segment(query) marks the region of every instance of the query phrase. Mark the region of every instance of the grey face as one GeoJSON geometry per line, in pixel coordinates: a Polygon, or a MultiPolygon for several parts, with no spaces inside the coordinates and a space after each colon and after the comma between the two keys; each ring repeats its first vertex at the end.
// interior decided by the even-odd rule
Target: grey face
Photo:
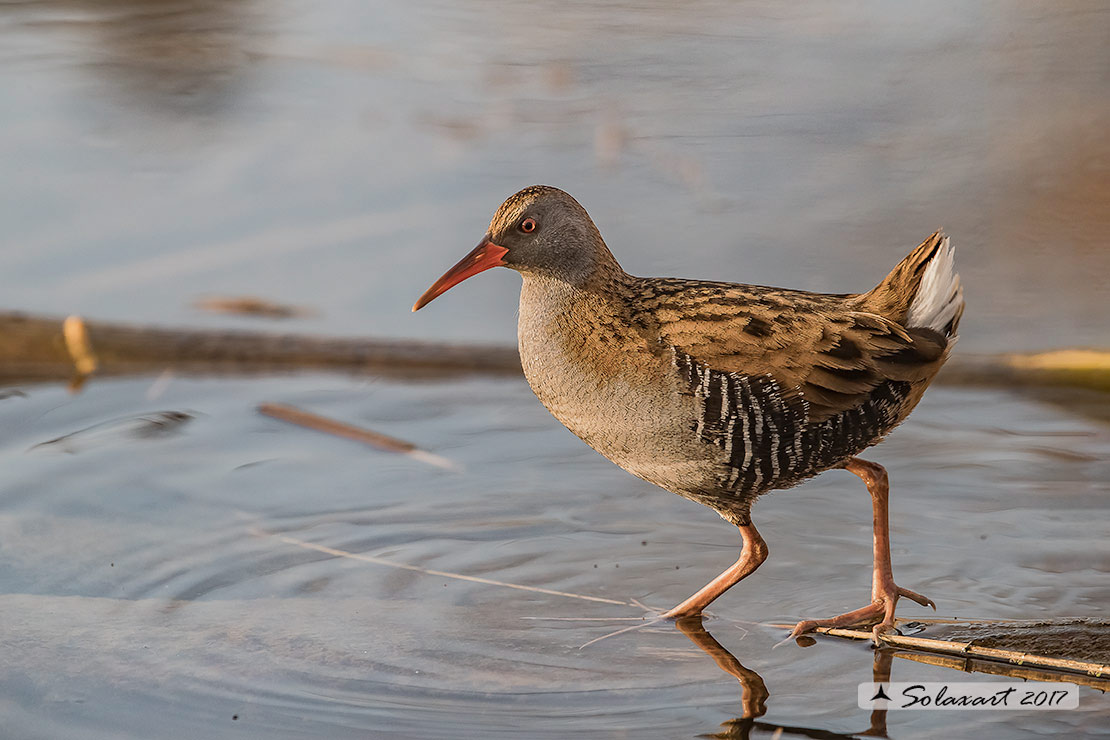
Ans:
{"type": "Polygon", "coordinates": [[[503,259],[504,265],[522,272],[542,274],[575,283],[585,279],[596,262],[598,251],[605,250],[600,235],[586,211],[568,194],[558,189],[544,186],[534,186],[522,190],[505,201],[491,220],[489,232],[490,241],[508,250],[503,259]]]}
{"type": "Polygon", "coordinates": [[[524,273],[541,275],[581,287],[586,285],[599,266],[610,268],[609,272],[620,270],[586,211],[569,195],[559,189],[543,186],[534,186],[522,190],[505,201],[494,216],[486,236],[479,245],[445,273],[415,302],[412,311],[418,310],[455,285],[472,276],[496,266],[507,266],[524,273]]]}

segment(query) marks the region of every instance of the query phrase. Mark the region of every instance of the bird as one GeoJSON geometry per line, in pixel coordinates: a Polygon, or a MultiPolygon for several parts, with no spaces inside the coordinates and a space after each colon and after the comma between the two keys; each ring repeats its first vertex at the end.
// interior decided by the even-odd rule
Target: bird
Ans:
{"type": "Polygon", "coordinates": [[[791,638],[819,628],[873,623],[874,638],[893,629],[895,607],[901,596],[935,609],[933,600],[894,583],[888,525],[889,481],[884,467],[857,456],[880,441],[909,415],[948,357],[965,307],[950,238],[939,229],[911,252],[874,288],[864,293],[827,294],[729,282],[632,276],[622,269],[584,207],[560,188],[536,185],[522,189],[503,202],[478,245],[430,286],[411,308],[415,312],[463,280],[500,265],[522,274],[517,346],[526,379],[542,404],[568,429],[619,467],[654,485],[709,507],[739,530],[742,542],[737,562],[685,600],[658,616],[670,619],[699,616],[708,605],[766,561],[769,549],[750,517],[753,501],[767,492],[791,487],[829,469],[844,469],[861,478],[872,499],[874,526],[871,602],[834,617],[798,621],[791,638]]]}

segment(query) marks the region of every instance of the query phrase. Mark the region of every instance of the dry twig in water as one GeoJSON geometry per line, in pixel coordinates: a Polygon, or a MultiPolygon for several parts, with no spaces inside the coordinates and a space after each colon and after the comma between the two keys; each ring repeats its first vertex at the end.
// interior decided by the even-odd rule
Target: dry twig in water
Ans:
{"type": "MultiPolygon", "coordinates": [[[[965,672],[974,672],[1037,681],[1059,681],[1063,672],[1055,669],[1019,666],[985,659],[896,650],[894,656],[919,663],[937,666],[965,672]]],[[[1110,690],[1110,677],[1101,677],[1074,674],[1068,676],[1068,681],[1103,691],[1110,690]]]]}
{"type": "Polygon", "coordinates": [[[322,416],[288,405],[272,403],[264,403],[259,406],[259,412],[267,416],[318,431],[349,439],[369,445],[378,449],[406,455],[421,462],[444,469],[456,471],[460,469],[456,463],[441,456],[423,450],[411,443],[379,433],[322,416]]]}
{"type": "MultiPolygon", "coordinates": [[[[1009,649],[982,647],[969,642],[960,642],[902,635],[891,633],[878,636],[879,641],[885,646],[938,654],[980,659],[1020,666],[1029,666],[1092,676],[1098,678],[1110,675],[1110,666],[1097,663],[1032,654],[1009,649]]],[[[864,640],[873,640],[873,633],[867,630],[819,627],[817,633],[837,637],[864,640]]],[[[774,625],[789,628],[793,625],[774,625]]]]}

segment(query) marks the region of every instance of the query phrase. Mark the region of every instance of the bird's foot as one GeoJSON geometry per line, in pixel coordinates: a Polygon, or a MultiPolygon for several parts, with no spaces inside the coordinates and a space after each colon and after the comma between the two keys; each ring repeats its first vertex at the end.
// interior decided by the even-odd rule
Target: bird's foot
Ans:
{"type": "Polygon", "coordinates": [[[874,594],[872,603],[859,609],[829,618],[813,620],[805,620],[798,622],[787,639],[796,638],[819,627],[840,628],[877,622],[872,629],[873,639],[877,646],[879,643],[879,636],[894,629],[894,612],[899,597],[905,597],[921,605],[936,609],[935,603],[930,599],[913,591],[899,587],[890,580],[874,594]]]}

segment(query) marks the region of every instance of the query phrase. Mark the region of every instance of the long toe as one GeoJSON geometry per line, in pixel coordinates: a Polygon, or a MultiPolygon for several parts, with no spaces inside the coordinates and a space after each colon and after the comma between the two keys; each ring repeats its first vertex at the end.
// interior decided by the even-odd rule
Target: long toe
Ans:
{"type": "Polygon", "coordinates": [[[799,621],[790,634],[790,639],[822,627],[840,628],[877,622],[872,630],[875,642],[879,644],[879,635],[887,633],[894,629],[894,613],[899,597],[905,597],[921,605],[936,608],[932,600],[920,594],[900,587],[890,582],[889,586],[883,588],[871,604],[856,610],[825,619],[799,621]]]}
{"type": "Polygon", "coordinates": [[[799,621],[790,634],[791,639],[821,627],[828,627],[837,628],[872,622],[884,615],[885,608],[882,603],[873,603],[859,609],[829,618],[799,621]]]}
{"type": "Polygon", "coordinates": [[[910,590],[899,587],[896,587],[897,589],[898,596],[907,598],[917,603],[922,606],[931,607],[935,612],[936,608],[935,603],[929,598],[910,590]]]}

